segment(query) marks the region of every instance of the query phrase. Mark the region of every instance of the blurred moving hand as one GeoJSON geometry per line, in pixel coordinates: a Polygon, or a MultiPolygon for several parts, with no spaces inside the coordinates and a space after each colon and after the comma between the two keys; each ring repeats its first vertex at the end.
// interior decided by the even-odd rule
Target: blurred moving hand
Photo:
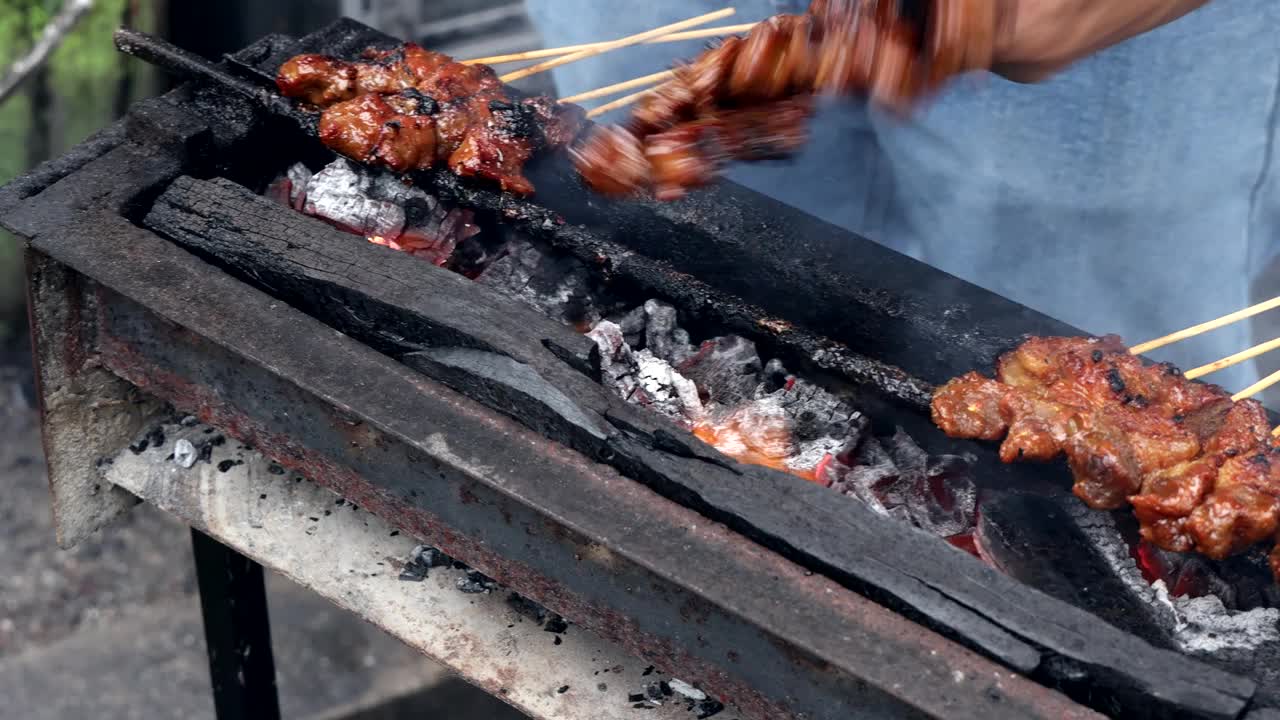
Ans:
{"type": "Polygon", "coordinates": [[[990,0],[997,3],[997,28],[994,36],[993,71],[1016,82],[1036,82],[1046,78],[1087,56],[1173,21],[1206,4],[1209,0],[990,0]]]}

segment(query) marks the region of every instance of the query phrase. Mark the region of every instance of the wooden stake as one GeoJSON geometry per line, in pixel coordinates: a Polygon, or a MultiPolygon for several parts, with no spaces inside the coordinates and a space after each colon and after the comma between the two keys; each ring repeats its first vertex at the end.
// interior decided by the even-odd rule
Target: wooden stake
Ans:
{"type": "Polygon", "coordinates": [[[1280,347],[1280,337],[1257,345],[1227,357],[1193,369],[1184,374],[1189,379],[1195,379],[1216,371],[1230,367],[1280,347]]]}
{"type": "Polygon", "coordinates": [[[1280,307],[1280,296],[1224,316],[1132,347],[1129,353],[1139,355],[1161,347],[1223,327],[1272,309],[1280,307]]]}
{"type": "Polygon", "coordinates": [[[592,109],[586,113],[586,117],[593,119],[611,111],[631,104],[647,94],[654,91],[657,87],[650,87],[632,94],[628,95],[592,109]]]}
{"type": "Polygon", "coordinates": [[[1232,401],[1239,401],[1250,397],[1264,390],[1280,381],[1280,370],[1271,374],[1232,396],[1232,401]]]}
{"type": "Polygon", "coordinates": [[[560,99],[560,103],[571,103],[615,94],[622,91],[638,87],[653,85],[670,79],[675,76],[673,71],[668,70],[613,84],[560,99]]]}
{"type": "Polygon", "coordinates": [[[598,47],[575,52],[506,74],[500,77],[501,82],[508,83],[573,62],[595,56],[606,52],[641,43],[659,37],[717,20],[734,14],[735,8],[724,9],[606,43],[598,47]]]}
{"type": "MultiPolygon", "coordinates": [[[[554,57],[584,50],[595,49],[608,45],[610,41],[605,41],[536,50],[464,60],[463,64],[471,65],[478,64],[493,65],[554,57]]],[[[757,23],[742,24],[714,27],[674,33],[644,41],[644,44],[658,44],[713,37],[717,37],[746,32],[752,29],[757,23]]]]}

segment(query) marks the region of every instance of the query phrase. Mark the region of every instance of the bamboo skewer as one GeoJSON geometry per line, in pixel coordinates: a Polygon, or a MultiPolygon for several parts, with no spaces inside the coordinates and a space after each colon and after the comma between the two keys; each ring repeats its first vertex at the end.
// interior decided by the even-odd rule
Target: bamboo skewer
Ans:
{"type": "MultiPolygon", "coordinates": [[[[471,65],[478,64],[492,65],[555,57],[585,50],[597,49],[609,45],[610,41],[597,42],[543,49],[464,60],[463,64],[471,65]]],[[[745,23],[741,24],[715,27],[673,33],[646,40],[642,44],[657,44],[729,35],[750,31],[757,23],[745,23]]]]}
{"type": "Polygon", "coordinates": [[[1276,371],[1232,396],[1232,401],[1239,401],[1250,397],[1280,382],[1280,371],[1276,371]]]}
{"type": "Polygon", "coordinates": [[[597,89],[562,98],[558,102],[565,103],[570,103],[612,95],[625,90],[659,83],[670,79],[675,76],[673,71],[668,70],[660,72],[606,86],[597,89]]]}
{"type": "Polygon", "coordinates": [[[1274,308],[1280,307],[1280,296],[1224,316],[1132,347],[1129,353],[1137,355],[1145,353],[1158,348],[1226,326],[1274,308]]]}
{"type": "Polygon", "coordinates": [[[570,63],[617,49],[641,43],[646,41],[713,21],[734,14],[735,8],[724,9],[658,28],[605,43],[597,47],[574,52],[503,75],[499,78],[505,84],[570,63]]]}
{"type": "Polygon", "coordinates": [[[1224,358],[1188,371],[1184,375],[1189,379],[1195,379],[1216,371],[1230,367],[1268,352],[1280,347],[1280,337],[1254,346],[1245,350],[1224,358]]]}
{"type": "Polygon", "coordinates": [[[650,87],[632,94],[628,95],[592,109],[586,113],[586,118],[594,118],[616,109],[629,105],[633,103],[640,98],[656,89],[655,87],[650,87]]]}

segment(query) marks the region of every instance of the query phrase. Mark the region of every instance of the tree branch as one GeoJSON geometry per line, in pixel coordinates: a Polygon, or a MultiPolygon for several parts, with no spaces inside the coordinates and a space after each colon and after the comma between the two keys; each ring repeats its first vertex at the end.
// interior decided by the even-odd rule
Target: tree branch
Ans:
{"type": "Polygon", "coordinates": [[[36,70],[63,41],[76,24],[93,8],[94,0],[66,0],[56,16],[52,18],[42,31],[39,38],[28,53],[14,61],[0,78],[0,105],[4,102],[21,84],[30,74],[36,70]]]}

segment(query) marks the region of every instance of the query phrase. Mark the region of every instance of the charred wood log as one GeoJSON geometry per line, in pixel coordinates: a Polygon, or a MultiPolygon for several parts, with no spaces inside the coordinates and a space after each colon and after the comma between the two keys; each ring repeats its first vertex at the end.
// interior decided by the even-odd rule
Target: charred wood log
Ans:
{"type": "Polygon", "coordinates": [[[879,515],[857,501],[776,471],[738,464],[661,418],[625,404],[590,376],[597,366],[584,338],[530,310],[493,296],[485,288],[426,262],[360,240],[223,180],[203,181],[180,177],[157,200],[144,223],[274,295],[475,399],[613,467],[620,472],[802,564],[936,628],[1013,668],[1090,696],[1091,704],[1146,703],[1153,716],[1168,713],[1220,718],[1236,718],[1253,694],[1254,684],[1145,643],[1072,606],[1028,588],[928,534],[879,515]]]}

